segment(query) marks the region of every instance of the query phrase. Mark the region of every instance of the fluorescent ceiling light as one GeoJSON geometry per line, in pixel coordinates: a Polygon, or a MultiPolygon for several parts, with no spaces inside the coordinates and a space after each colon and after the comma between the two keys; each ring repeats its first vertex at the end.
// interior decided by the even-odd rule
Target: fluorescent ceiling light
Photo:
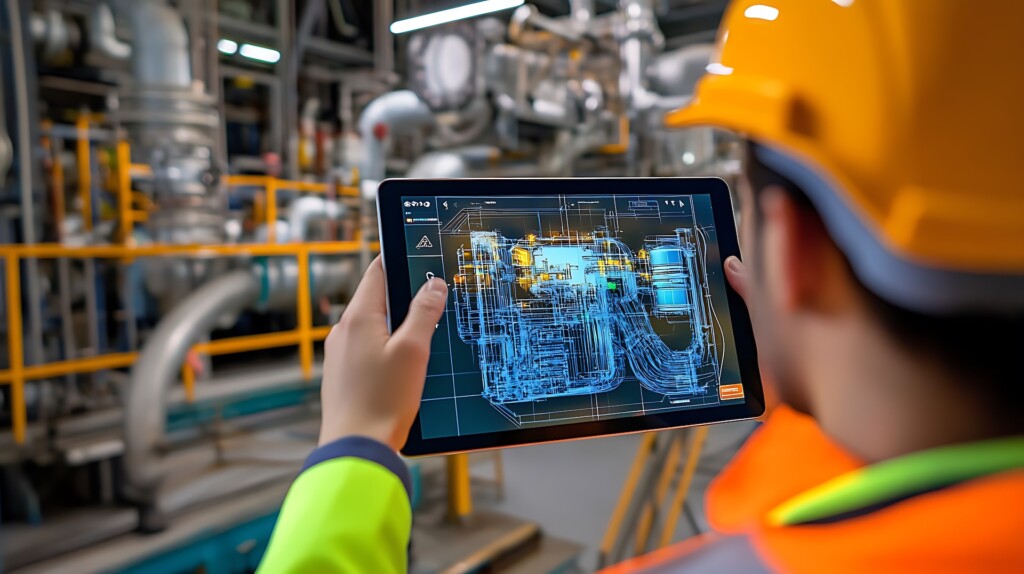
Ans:
{"type": "Polygon", "coordinates": [[[270,63],[275,63],[279,61],[281,53],[276,50],[252,44],[243,44],[239,51],[242,56],[259,61],[270,63]]]}
{"type": "Polygon", "coordinates": [[[227,39],[220,39],[218,42],[217,47],[219,51],[225,54],[234,54],[238,51],[238,46],[237,42],[227,39]]]}
{"type": "Polygon", "coordinates": [[[760,19],[768,21],[772,21],[776,20],[779,14],[779,10],[775,7],[759,4],[748,6],[744,12],[744,16],[754,19],[760,19]]]}
{"type": "Polygon", "coordinates": [[[397,21],[391,24],[390,31],[394,34],[399,34],[464,19],[476,17],[485,14],[518,7],[524,4],[526,0],[485,0],[482,1],[407,19],[397,21]]]}

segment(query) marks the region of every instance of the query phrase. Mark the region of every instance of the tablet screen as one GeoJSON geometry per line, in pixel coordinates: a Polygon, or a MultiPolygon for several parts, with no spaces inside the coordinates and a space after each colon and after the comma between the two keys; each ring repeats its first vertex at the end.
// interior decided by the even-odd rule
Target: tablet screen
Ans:
{"type": "Polygon", "coordinates": [[[622,418],[744,402],[710,195],[647,196],[561,195],[401,197],[412,293],[431,277],[444,278],[450,289],[448,305],[435,333],[420,414],[420,428],[424,439],[448,437],[622,418]]]}

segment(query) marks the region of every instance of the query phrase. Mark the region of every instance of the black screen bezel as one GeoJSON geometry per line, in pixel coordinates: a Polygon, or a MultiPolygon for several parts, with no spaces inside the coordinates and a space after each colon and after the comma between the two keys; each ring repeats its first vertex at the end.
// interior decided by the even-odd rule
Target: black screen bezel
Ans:
{"type": "MultiPolygon", "coordinates": [[[[740,254],[731,198],[727,184],[718,178],[574,178],[570,179],[398,179],[382,181],[378,189],[377,202],[382,258],[385,270],[389,325],[393,330],[405,319],[412,298],[402,201],[403,197],[535,195],[710,195],[721,259],[740,254]]],[[[726,290],[745,402],[741,403],[606,420],[490,433],[423,439],[418,413],[402,452],[405,456],[420,456],[469,451],[664,429],[755,418],[764,413],[764,395],[758,368],[755,343],[747,309],[741,298],[726,282],[726,290]]]]}

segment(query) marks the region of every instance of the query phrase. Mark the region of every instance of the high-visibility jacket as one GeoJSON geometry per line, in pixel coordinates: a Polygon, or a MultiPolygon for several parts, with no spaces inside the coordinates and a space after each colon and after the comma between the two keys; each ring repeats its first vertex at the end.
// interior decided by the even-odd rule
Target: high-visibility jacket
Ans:
{"type": "MultiPolygon", "coordinates": [[[[714,532],[607,569],[606,574],[683,572],[688,573],[755,572],[1024,572],[1024,436],[937,448],[867,466],[829,440],[812,420],[781,406],[753,436],[708,490],[707,509],[714,532]]],[[[411,522],[408,473],[400,458],[383,444],[353,436],[315,450],[289,492],[259,572],[316,572],[377,573],[406,572],[411,522]]]]}
{"type": "Polygon", "coordinates": [[[687,572],[886,573],[893,572],[1024,573],[1024,436],[937,448],[867,465],[832,442],[812,419],[780,406],[749,440],[708,489],[705,506],[713,532],[609,568],[604,574],[687,572]]]}

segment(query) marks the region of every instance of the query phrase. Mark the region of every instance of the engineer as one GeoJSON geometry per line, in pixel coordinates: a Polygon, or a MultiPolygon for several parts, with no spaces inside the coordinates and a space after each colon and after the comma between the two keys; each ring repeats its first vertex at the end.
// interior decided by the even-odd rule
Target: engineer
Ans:
{"type": "MultiPolygon", "coordinates": [[[[611,568],[608,572],[1020,572],[1024,565],[1024,247],[1024,188],[1019,173],[1024,117],[1024,75],[1021,71],[1023,2],[1001,2],[998,9],[964,1],[830,0],[743,0],[732,4],[723,23],[717,54],[691,105],[668,116],[670,126],[710,125],[737,132],[749,142],[739,198],[744,261],[729,259],[726,276],[750,308],[764,378],[772,385],[780,403],[708,491],[707,507],[713,533],[611,568]]],[[[261,572],[405,572],[411,525],[408,473],[397,453],[419,405],[432,335],[447,300],[446,285],[435,278],[417,294],[406,322],[390,337],[386,327],[383,271],[376,260],[326,344],[321,441],[287,495],[261,572]]]]}

